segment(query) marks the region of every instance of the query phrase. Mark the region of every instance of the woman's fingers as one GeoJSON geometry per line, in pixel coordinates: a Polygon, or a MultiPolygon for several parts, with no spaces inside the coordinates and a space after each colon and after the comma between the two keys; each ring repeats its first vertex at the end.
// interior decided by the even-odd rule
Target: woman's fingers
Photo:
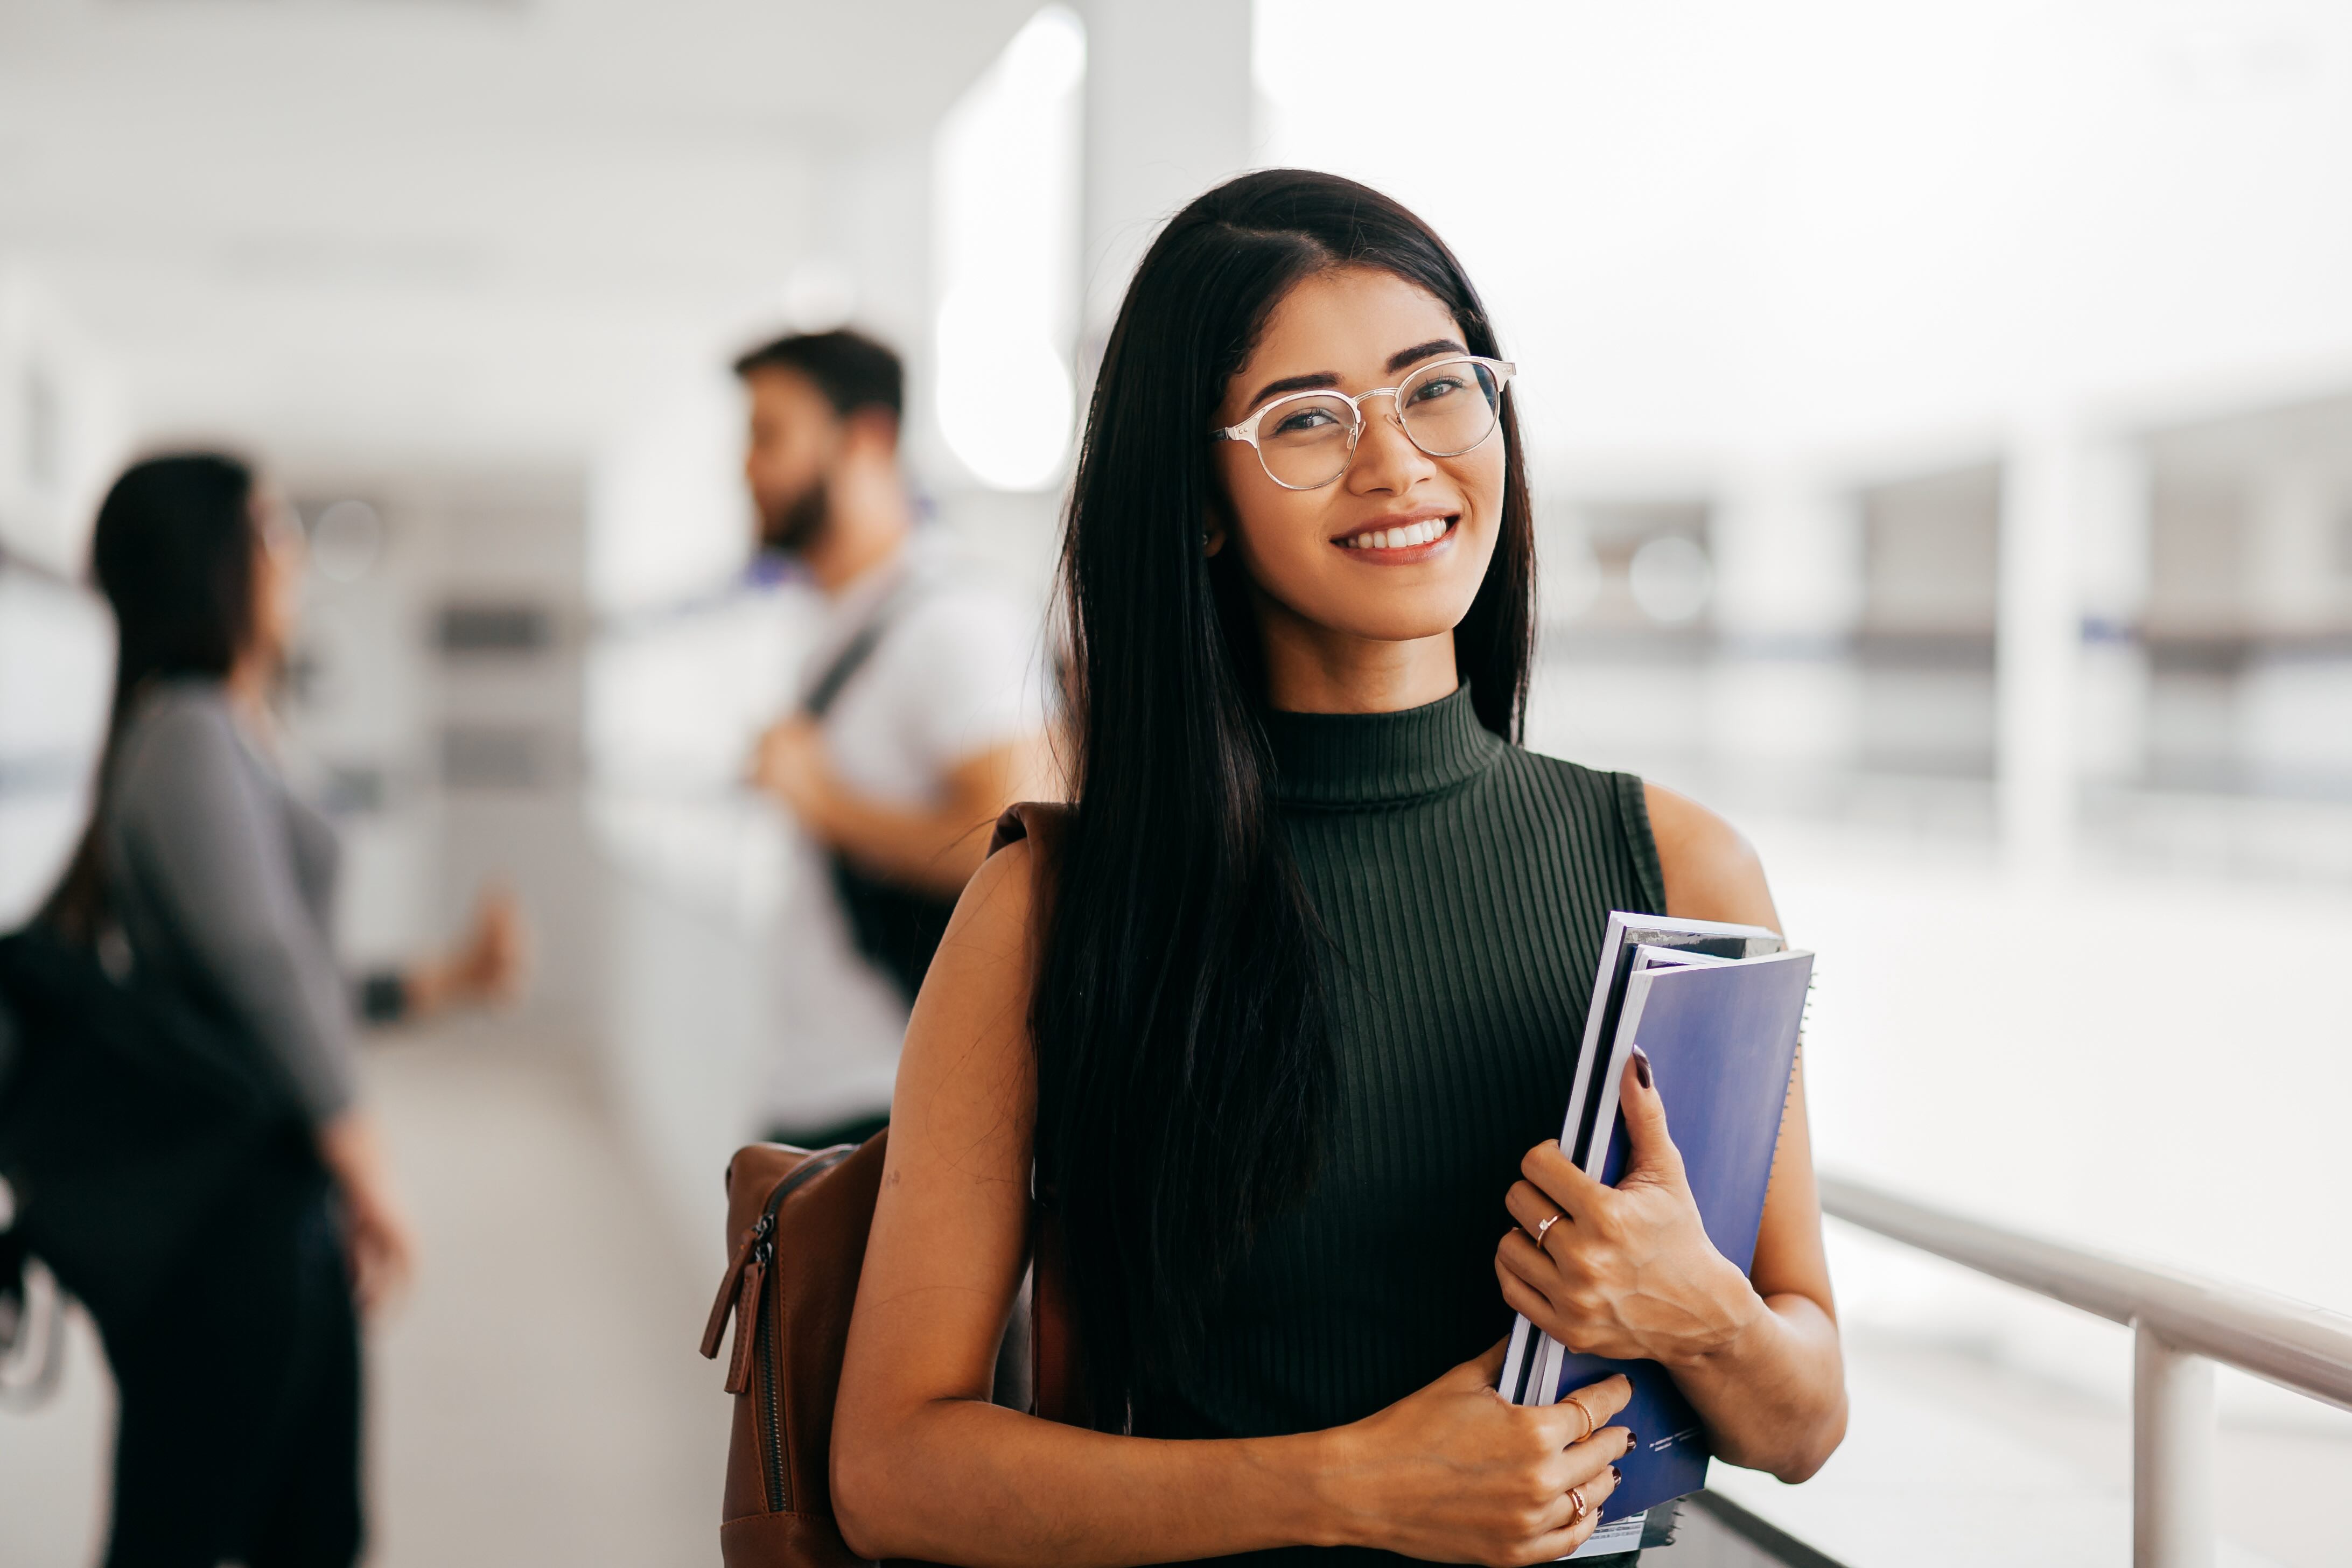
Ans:
{"type": "Polygon", "coordinates": [[[1556,1141],[1548,1140],[1531,1148],[1522,1160],[1521,1174],[1550,1199],[1558,1208],[1571,1215],[1597,1213],[1615,1197],[1609,1188],[1584,1173],[1566,1154],[1556,1141]]]}
{"type": "Polygon", "coordinates": [[[1545,1438],[1568,1457],[1571,1479],[1580,1470],[1586,1476],[1610,1463],[1628,1446],[1621,1433],[1613,1447],[1600,1435],[1604,1423],[1625,1405],[1630,1396],[1630,1384],[1622,1373],[1577,1392],[1578,1403],[1564,1399],[1553,1405],[1528,1407],[1543,1427],[1545,1438]]]}
{"type": "Polygon", "coordinates": [[[1546,1233],[1538,1246],[1546,1247],[1562,1228],[1574,1226],[1574,1215],[1533,1184],[1524,1180],[1514,1184],[1506,1194],[1506,1208],[1531,1241],[1536,1241],[1538,1229],[1546,1233]]]}
{"type": "Polygon", "coordinates": [[[1620,1109],[1627,1131],[1629,1149],[1626,1178],[1679,1182],[1683,1175],[1683,1161],[1670,1135],[1663,1098],[1654,1087],[1647,1057],[1637,1048],[1626,1067],[1621,1090],[1620,1109]]]}
{"type": "Polygon", "coordinates": [[[1497,1257],[1496,1271],[1505,1304],[1540,1326],[1550,1321],[1553,1314],[1549,1298],[1521,1276],[1517,1269],[1521,1265],[1510,1256],[1515,1247],[1525,1251],[1533,1251],[1522,1237],[1515,1236],[1508,1239],[1497,1257]]]}
{"type": "Polygon", "coordinates": [[[1625,1375],[1618,1373],[1572,1391],[1573,1396],[1583,1403],[1598,1423],[1603,1423],[1622,1410],[1630,1401],[1632,1390],[1630,1381],[1625,1375]]]}
{"type": "MultiPolygon", "coordinates": [[[[1563,1557],[1581,1545],[1597,1528],[1602,1506],[1617,1487],[1619,1479],[1612,1460],[1598,1451],[1594,1457],[1594,1467],[1585,1478],[1564,1489],[1548,1521],[1551,1527],[1533,1542],[1533,1557],[1538,1561],[1563,1557]]],[[[1578,1445],[1576,1449],[1609,1450],[1608,1434],[1597,1434],[1589,1443],[1578,1445]]],[[[1624,1446],[1621,1440],[1613,1451],[1622,1451],[1624,1446]]]]}

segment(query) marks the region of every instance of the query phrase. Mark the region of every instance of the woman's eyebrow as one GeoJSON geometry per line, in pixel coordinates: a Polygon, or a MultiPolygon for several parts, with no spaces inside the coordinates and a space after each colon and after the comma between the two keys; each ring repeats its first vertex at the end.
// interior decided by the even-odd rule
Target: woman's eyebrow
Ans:
{"type": "MultiPolygon", "coordinates": [[[[1247,404],[1253,407],[1274,396],[1296,392],[1336,388],[1340,383],[1335,373],[1322,372],[1276,379],[1260,387],[1247,404]]],[[[1416,345],[1391,355],[1385,365],[1389,373],[1398,372],[1417,362],[1442,353],[1466,353],[1464,344],[1451,339],[1438,339],[1416,345]]]]}
{"type": "Polygon", "coordinates": [[[1403,350],[1391,356],[1387,363],[1387,370],[1391,373],[1398,372],[1417,362],[1441,353],[1466,353],[1466,349],[1463,344],[1452,339],[1440,338],[1403,350]]]}
{"type": "Polygon", "coordinates": [[[1257,391],[1248,402],[1252,407],[1275,395],[1301,391],[1336,388],[1339,379],[1334,373],[1323,372],[1282,378],[1270,382],[1257,391]]]}

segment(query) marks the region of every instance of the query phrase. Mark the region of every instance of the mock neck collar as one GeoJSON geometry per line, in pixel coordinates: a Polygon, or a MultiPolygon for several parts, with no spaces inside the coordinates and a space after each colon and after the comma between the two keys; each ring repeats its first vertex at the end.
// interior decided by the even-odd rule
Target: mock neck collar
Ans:
{"type": "Polygon", "coordinates": [[[1263,715],[1276,761],[1277,795],[1284,803],[1318,806],[1342,806],[1405,802],[1447,790],[1469,780],[1490,766],[1506,743],[1480,724],[1466,683],[1438,701],[1398,711],[1363,714],[1324,714],[1269,710],[1263,715]]]}

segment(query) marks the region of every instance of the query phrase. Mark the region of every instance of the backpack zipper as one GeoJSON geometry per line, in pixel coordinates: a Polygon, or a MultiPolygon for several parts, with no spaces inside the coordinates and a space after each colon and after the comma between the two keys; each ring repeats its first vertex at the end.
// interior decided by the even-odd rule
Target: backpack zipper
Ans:
{"type": "Polygon", "coordinates": [[[766,1427],[763,1453],[770,1512],[788,1512],[791,1501],[787,1480],[786,1448],[782,1404],[782,1381],[777,1369],[782,1307],[780,1290],[774,1289],[774,1237],[778,1213],[784,1199],[804,1182],[843,1162],[856,1146],[845,1145],[810,1158],[776,1185],[753,1232],[752,1257],[761,1268],[763,1294],[770,1294],[773,1305],[765,1310],[758,1300],[746,1304],[759,1316],[755,1326],[766,1427]]]}
{"type": "MultiPolygon", "coordinates": [[[[757,1352],[765,1408],[766,1443],[763,1450],[767,1499],[771,1513],[788,1512],[791,1502],[786,1478],[780,1381],[775,1368],[777,1331],[775,1320],[781,1313],[781,1292],[771,1292],[772,1310],[755,1302],[753,1310],[760,1314],[756,1328],[757,1352]]],[[[773,1255],[772,1237],[763,1234],[755,1245],[755,1255],[764,1266],[772,1266],[773,1255]]],[[[763,1216],[760,1226],[763,1233],[772,1229],[772,1216],[763,1216]]]]}

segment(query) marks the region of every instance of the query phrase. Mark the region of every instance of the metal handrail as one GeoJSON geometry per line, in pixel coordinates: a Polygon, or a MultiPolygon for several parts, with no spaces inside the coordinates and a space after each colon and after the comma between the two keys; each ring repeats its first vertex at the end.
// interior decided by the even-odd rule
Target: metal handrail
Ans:
{"type": "Polygon", "coordinates": [[[2014,1232],[1899,1197],[1846,1178],[1821,1177],[1822,1207],[1832,1217],[2134,1329],[2134,1561],[2137,1568],[2211,1568],[2217,1539],[2212,1491],[2213,1404],[2211,1362],[2222,1362],[2310,1397],[2352,1410],[2352,1319],[2271,1293],[2014,1232]]]}
{"type": "Polygon", "coordinates": [[[2302,1394],[2352,1411],[2352,1320],[2282,1296],[2068,1246],[2002,1228],[1892,1195],[1848,1179],[1823,1175],[1821,1184],[1823,1209],[1832,1216],[2131,1328],[2146,1324],[2171,1345],[2225,1363],[2302,1394]]]}

